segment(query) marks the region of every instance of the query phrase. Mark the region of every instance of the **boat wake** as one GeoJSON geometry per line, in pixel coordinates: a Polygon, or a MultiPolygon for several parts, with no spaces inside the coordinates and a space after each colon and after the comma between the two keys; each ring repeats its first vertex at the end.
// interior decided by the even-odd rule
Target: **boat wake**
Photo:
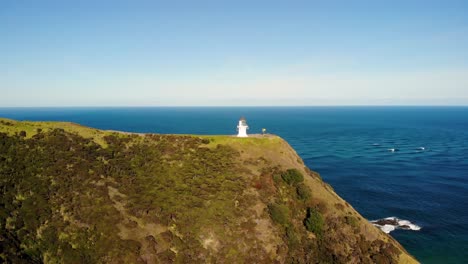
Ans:
{"type": "Polygon", "coordinates": [[[379,228],[383,231],[388,234],[396,229],[400,229],[418,231],[422,228],[421,227],[415,224],[414,224],[407,220],[398,219],[397,217],[389,217],[385,218],[376,220],[371,220],[370,222],[375,226],[379,228]]]}

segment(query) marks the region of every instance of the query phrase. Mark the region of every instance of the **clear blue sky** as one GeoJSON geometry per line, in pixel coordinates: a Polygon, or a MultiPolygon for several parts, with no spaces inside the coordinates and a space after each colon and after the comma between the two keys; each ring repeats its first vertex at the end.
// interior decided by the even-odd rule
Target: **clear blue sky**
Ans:
{"type": "Polygon", "coordinates": [[[468,1],[377,1],[273,1],[221,1],[176,1],[68,1],[2,0],[0,4],[0,106],[139,106],[194,105],[383,105],[393,104],[438,105],[468,105],[468,1]]]}

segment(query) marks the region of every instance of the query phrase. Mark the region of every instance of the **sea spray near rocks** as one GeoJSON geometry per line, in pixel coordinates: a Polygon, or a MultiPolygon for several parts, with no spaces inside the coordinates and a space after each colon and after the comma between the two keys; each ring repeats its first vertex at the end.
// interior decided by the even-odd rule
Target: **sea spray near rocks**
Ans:
{"type": "Polygon", "coordinates": [[[379,228],[386,233],[390,233],[396,229],[400,229],[418,231],[422,228],[421,227],[415,224],[414,224],[407,220],[400,219],[396,217],[386,217],[388,218],[384,218],[376,220],[371,220],[370,222],[375,226],[379,228]]]}

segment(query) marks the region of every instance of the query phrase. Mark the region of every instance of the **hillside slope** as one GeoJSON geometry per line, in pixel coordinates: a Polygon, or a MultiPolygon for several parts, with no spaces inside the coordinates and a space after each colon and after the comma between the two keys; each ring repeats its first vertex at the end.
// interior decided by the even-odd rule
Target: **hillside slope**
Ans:
{"type": "Polygon", "coordinates": [[[322,181],[318,174],[309,170],[291,147],[282,139],[276,136],[253,138],[238,138],[227,136],[212,136],[135,134],[96,130],[70,123],[38,122],[20,122],[0,118],[0,258],[6,263],[174,263],[417,263],[396,241],[373,226],[336,194],[330,186],[322,181]]]}

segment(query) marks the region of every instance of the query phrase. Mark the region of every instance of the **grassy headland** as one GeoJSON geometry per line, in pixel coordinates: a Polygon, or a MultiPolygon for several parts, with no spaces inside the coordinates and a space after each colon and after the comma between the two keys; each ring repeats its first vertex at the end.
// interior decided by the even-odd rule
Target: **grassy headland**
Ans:
{"type": "Polygon", "coordinates": [[[223,136],[136,134],[97,130],[70,123],[48,122],[21,122],[0,118],[0,233],[1,259],[6,262],[101,263],[273,263],[417,263],[396,241],[373,226],[336,194],[330,186],[322,181],[318,174],[308,169],[287,142],[277,136],[242,138],[223,136]]]}

